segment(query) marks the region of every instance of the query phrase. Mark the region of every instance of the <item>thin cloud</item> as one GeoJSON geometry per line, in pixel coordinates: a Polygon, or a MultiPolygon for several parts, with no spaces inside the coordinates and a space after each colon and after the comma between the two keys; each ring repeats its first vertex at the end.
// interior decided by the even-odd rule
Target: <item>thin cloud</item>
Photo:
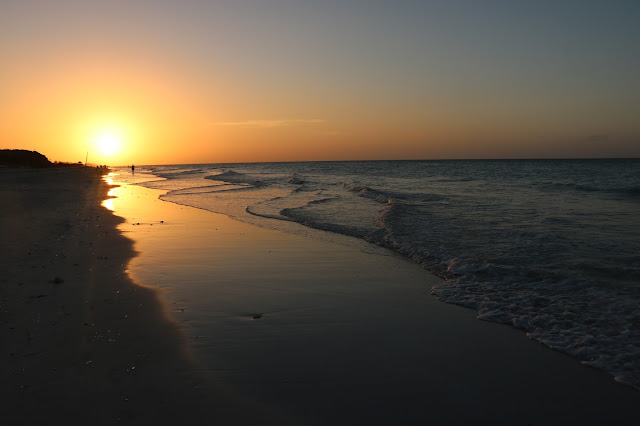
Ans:
{"type": "Polygon", "coordinates": [[[244,127],[251,128],[267,128],[286,127],[319,124],[324,122],[324,120],[318,119],[280,119],[278,120],[252,120],[244,121],[222,122],[215,122],[211,125],[218,126],[244,127]]]}
{"type": "Polygon", "coordinates": [[[608,142],[610,138],[608,134],[592,134],[581,140],[582,143],[595,144],[608,142]]]}

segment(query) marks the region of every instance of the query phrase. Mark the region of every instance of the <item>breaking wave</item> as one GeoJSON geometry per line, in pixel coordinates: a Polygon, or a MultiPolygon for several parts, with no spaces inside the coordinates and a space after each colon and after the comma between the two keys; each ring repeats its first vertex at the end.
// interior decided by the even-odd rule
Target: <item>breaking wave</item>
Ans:
{"type": "Polygon", "coordinates": [[[640,389],[640,231],[637,225],[640,178],[640,160],[565,161],[452,161],[309,163],[177,166],[153,169],[153,173],[166,179],[151,184],[168,189],[163,199],[226,214],[237,219],[294,222],[313,228],[358,237],[406,256],[446,281],[431,290],[441,300],[477,310],[479,319],[509,324],[526,332],[530,338],[577,358],[583,363],[608,371],[620,381],[640,389]]]}

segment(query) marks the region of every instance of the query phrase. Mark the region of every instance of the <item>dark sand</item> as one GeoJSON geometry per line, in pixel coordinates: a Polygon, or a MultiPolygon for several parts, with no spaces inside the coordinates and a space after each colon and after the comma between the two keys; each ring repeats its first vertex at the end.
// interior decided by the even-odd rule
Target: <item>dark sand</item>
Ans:
{"type": "Polygon", "coordinates": [[[173,315],[190,326],[185,330],[203,370],[226,388],[267,406],[300,424],[328,425],[515,424],[639,424],[640,392],[615,382],[612,377],[527,339],[525,333],[506,326],[476,320],[473,311],[437,301],[428,291],[440,280],[409,261],[359,240],[299,227],[300,236],[258,228],[216,214],[157,200],[161,192],[135,186],[118,187],[112,207],[128,220],[120,227],[142,253],[129,264],[130,273],[140,282],[162,288],[173,315]]]}
{"type": "Polygon", "coordinates": [[[109,187],[90,170],[0,170],[0,220],[1,242],[0,311],[2,424],[139,424],[143,425],[310,424],[326,425],[375,424],[640,424],[640,392],[614,382],[610,376],[528,340],[524,334],[508,327],[477,321],[471,311],[441,303],[428,294],[429,285],[435,278],[403,259],[366,253],[355,247],[259,229],[224,217],[156,200],[157,192],[129,186],[130,201],[115,213],[126,215],[127,224],[100,205],[109,187]],[[164,283],[165,293],[134,283],[126,272],[128,264],[134,277],[151,277],[155,268],[158,279],[140,284],[154,285],[168,277],[177,284],[192,283],[191,287],[179,290],[164,283]],[[203,262],[213,269],[214,290],[197,287],[203,262]],[[205,340],[194,339],[203,326],[209,333],[205,340]],[[131,215],[144,225],[133,227],[131,215]]]}
{"type": "Polygon", "coordinates": [[[125,266],[135,254],[131,241],[115,229],[122,220],[100,205],[110,187],[96,174],[95,169],[74,168],[70,169],[0,169],[1,276],[0,281],[0,338],[2,342],[0,375],[2,408],[0,425],[74,424],[91,425],[140,424],[147,425],[245,424],[263,417],[264,413],[238,399],[233,401],[197,376],[193,365],[186,356],[184,334],[179,325],[168,317],[157,291],[135,285],[125,272],[125,266]]]}

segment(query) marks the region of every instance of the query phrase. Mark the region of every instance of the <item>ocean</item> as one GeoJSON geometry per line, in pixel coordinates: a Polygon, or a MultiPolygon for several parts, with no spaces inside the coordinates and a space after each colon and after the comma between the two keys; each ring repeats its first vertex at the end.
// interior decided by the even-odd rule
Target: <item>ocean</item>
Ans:
{"type": "Polygon", "coordinates": [[[476,309],[479,319],[511,325],[526,332],[530,338],[579,359],[582,363],[607,371],[619,381],[640,389],[640,159],[604,159],[600,160],[493,160],[312,162],[136,166],[135,174],[121,173],[118,179],[165,191],[162,200],[220,213],[258,226],[301,234],[300,225],[362,239],[405,256],[446,281],[430,290],[441,301],[476,309]]]}

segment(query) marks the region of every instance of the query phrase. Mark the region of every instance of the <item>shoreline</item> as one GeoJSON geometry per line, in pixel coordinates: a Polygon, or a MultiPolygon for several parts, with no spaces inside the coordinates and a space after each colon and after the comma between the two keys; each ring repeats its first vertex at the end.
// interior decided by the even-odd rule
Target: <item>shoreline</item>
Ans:
{"type": "Polygon", "coordinates": [[[379,250],[365,250],[366,242],[345,237],[345,244],[339,244],[340,237],[312,239],[316,229],[305,235],[293,235],[249,225],[222,215],[157,199],[161,191],[130,185],[119,188],[113,208],[128,219],[120,228],[133,239],[142,255],[134,258],[128,268],[137,281],[163,289],[176,319],[188,325],[189,341],[206,370],[219,381],[254,400],[293,417],[295,424],[388,424],[397,420],[397,413],[404,413],[402,424],[466,424],[470,423],[513,424],[603,424],[635,424],[640,393],[615,381],[608,373],[581,365],[577,360],[528,339],[523,333],[509,326],[477,320],[471,309],[444,303],[429,293],[430,283],[437,278],[415,264],[397,255],[381,255],[379,250]]]}
{"type": "Polygon", "coordinates": [[[510,327],[476,320],[471,310],[443,303],[429,294],[428,273],[407,260],[361,252],[357,248],[261,229],[213,213],[161,201],[153,190],[131,185],[112,188],[90,169],[25,170],[0,170],[2,242],[0,336],[3,342],[2,397],[9,409],[3,418],[11,424],[41,424],[58,418],[68,424],[348,424],[560,424],[637,424],[640,393],[613,381],[606,373],[580,365],[577,361],[534,342],[510,327]],[[102,205],[109,189],[115,189],[115,215],[102,205]]]}
{"type": "Polygon", "coordinates": [[[167,315],[163,299],[158,291],[134,283],[125,271],[126,266],[135,255],[134,242],[123,235],[116,227],[124,221],[101,205],[111,187],[92,168],[70,169],[0,169],[2,242],[0,336],[3,343],[1,375],[5,423],[16,425],[46,424],[56,419],[67,424],[198,424],[202,419],[221,420],[226,424],[234,424],[236,403],[204,381],[189,358],[182,326],[167,315]]]}

